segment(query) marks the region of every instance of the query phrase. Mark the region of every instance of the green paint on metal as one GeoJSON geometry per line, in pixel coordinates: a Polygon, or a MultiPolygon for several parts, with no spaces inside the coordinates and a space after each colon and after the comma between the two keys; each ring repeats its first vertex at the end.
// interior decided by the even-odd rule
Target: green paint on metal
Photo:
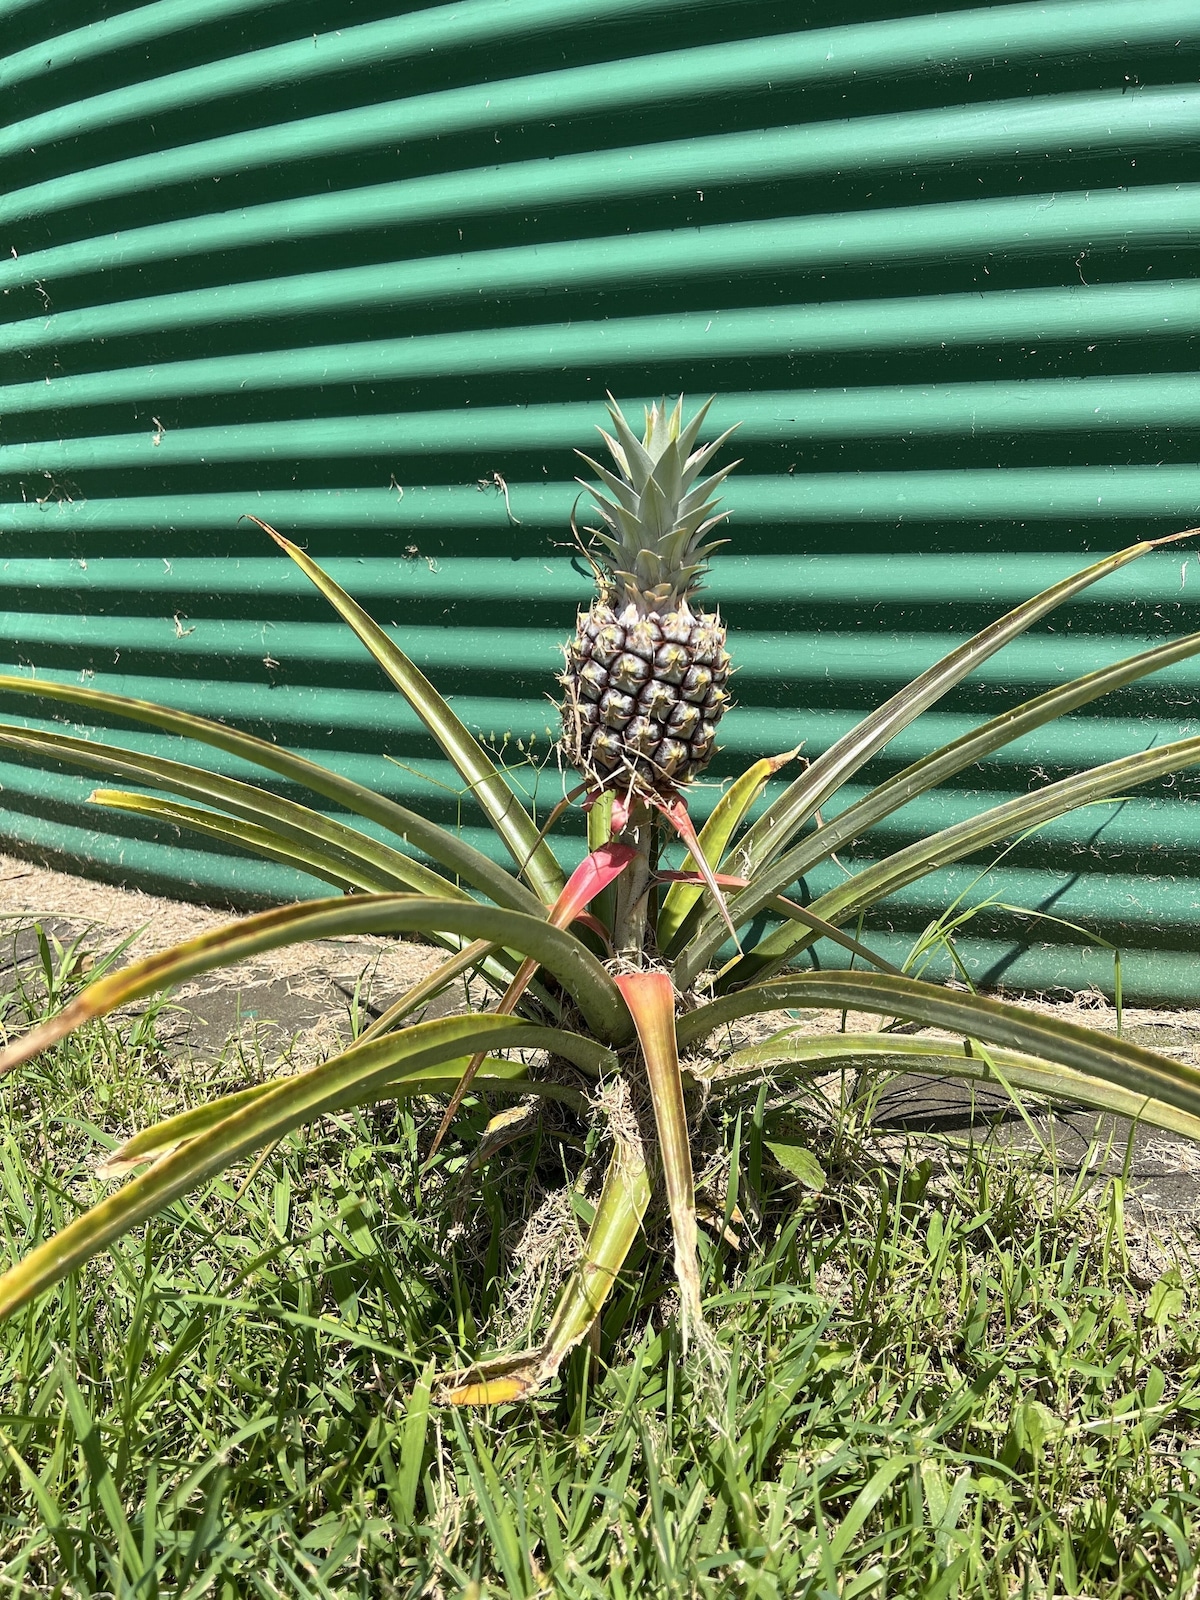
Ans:
{"type": "MultiPolygon", "coordinates": [[[[800,741],[815,756],[879,699],[998,613],[1082,564],[1078,557],[1200,521],[1196,138],[1200,128],[1200,11],[1192,0],[1043,0],[890,18],[855,0],[807,19],[732,0],[461,0],[312,32],[279,0],[156,0],[104,17],[101,0],[79,0],[65,32],[50,0],[0,0],[16,47],[0,64],[8,103],[0,361],[0,660],[14,670],[173,703],[273,737],[496,850],[463,785],[356,642],[242,514],[252,512],[300,541],[434,679],[474,734],[500,750],[541,821],[559,794],[547,692],[589,575],[570,547],[576,447],[589,445],[607,388],[631,403],[675,392],[715,396],[714,426],[741,421],[729,548],[711,578],[740,668],[717,779],[800,741]]],[[[898,961],[950,892],[984,903],[956,947],[981,977],[1028,985],[1111,983],[1111,943],[1121,944],[1127,998],[1200,999],[1200,779],[1188,774],[1053,823],[998,864],[984,858],[897,893],[875,915],[871,945],[898,961]]],[[[987,665],[886,749],[872,770],[892,771],[1019,699],[1200,623],[1200,566],[1182,547],[1114,577],[987,665]]],[[[86,806],[87,779],[0,759],[0,827],[10,848],[175,892],[256,903],[313,892],[312,880],[151,821],[86,806]]],[[[874,829],[859,853],[875,860],[1042,781],[1195,733],[1200,666],[1191,660],[1040,730],[874,829]]],[[[125,725],[89,731],[161,758],[189,759],[178,741],[125,725]]],[[[0,714],[44,729],[88,733],[80,723],[12,695],[0,714]]],[[[213,770],[245,778],[238,760],[214,751],[213,770]]]]}

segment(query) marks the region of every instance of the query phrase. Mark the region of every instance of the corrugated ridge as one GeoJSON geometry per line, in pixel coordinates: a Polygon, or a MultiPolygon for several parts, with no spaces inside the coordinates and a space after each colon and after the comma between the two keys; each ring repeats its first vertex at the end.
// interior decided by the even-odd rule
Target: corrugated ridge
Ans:
{"type": "MultiPolygon", "coordinates": [[[[155,42],[179,32],[289,3],[289,0],[156,0],[150,4],[52,36],[47,40],[0,59],[0,92],[29,79],[42,77],[47,71],[77,66],[141,43],[155,42]]],[[[41,0],[9,0],[0,6],[0,17],[9,16],[41,0]]]]}
{"type": "MultiPolygon", "coordinates": [[[[930,386],[825,390],[777,395],[723,395],[709,412],[716,431],[739,425],[739,443],[828,439],[1048,433],[1200,427],[1200,372],[930,386]]],[[[400,455],[408,459],[485,451],[570,450],[575,440],[586,438],[596,410],[593,403],[488,408],[402,415],[370,414],[211,427],[64,439],[0,447],[0,474],[122,469],[130,467],[263,460],[283,454],[298,461],[400,455]]]]}
{"type": "Polygon", "coordinates": [[[1021,342],[1034,344],[1077,339],[1183,338],[1200,332],[1200,295],[1191,279],[1164,283],[1137,283],[994,291],[984,300],[978,293],[738,310],[727,308],[677,316],[614,318],[599,322],[542,324],[491,330],[483,348],[477,332],[422,335],[136,366],[0,387],[0,416],[140,399],[254,392],[334,384],[479,374],[481,369],[495,375],[639,362],[687,362],[777,355],[781,347],[799,353],[849,353],[1021,342]]]}
{"type": "MultiPolygon", "coordinates": [[[[0,263],[0,290],[19,284],[287,240],[291,242],[341,233],[535,206],[577,205],[582,193],[594,202],[699,186],[744,185],[923,164],[983,165],[999,160],[1162,148],[1184,149],[1200,135],[1200,87],[1175,86],[1044,98],[766,129],[519,162],[456,173],[437,172],[410,180],[195,217],[71,243],[0,263]]],[[[248,150],[262,148],[262,131],[247,133],[245,151],[229,150],[225,171],[244,171],[248,150]]],[[[42,186],[39,212],[56,210],[56,196],[42,186]]],[[[20,196],[6,202],[13,216],[20,215],[20,196]]],[[[487,86],[501,98],[506,84],[487,86]]],[[[310,152],[314,157],[332,153],[323,146],[310,152]]],[[[457,131],[452,120],[436,132],[457,131]]]]}
{"type": "MultiPolygon", "coordinates": [[[[1148,535],[1169,531],[1163,525],[1200,517],[1200,464],[1150,465],[829,473],[739,479],[735,490],[737,525],[903,522],[1061,522],[1141,519],[1148,535]]],[[[378,530],[383,539],[393,539],[413,528],[428,531],[475,529],[496,541],[504,538],[507,520],[496,495],[473,484],[299,491],[250,489],[236,493],[73,500],[69,487],[34,478],[27,500],[0,504],[0,529],[27,531],[39,537],[89,528],[160,532],[231,530],[248,511],[297,531],[378,530]]],[[[573,484],[507,483],[510,501],[517,499],[524,528],[562,531],[580,490],[573,484]]]]}
{"type": "MultiPolygon", "coordinates": [[[[943,71],[961,63],[1001,55],[1009,61],[1053,53],[1078,53],[1154,46],[1167,49],[1200,36],[1200,20],[1188,0],[1096,0],[1090,4],[1015,4],[921,18],[904,18],[773,37],[766,52],[759,40],[731,41],[691,51],[654,53],[648,67],[635,59],[604,66],[589,64],[568,81],[566,73],[548,74],[543,109],[566,112],[612,107],[627,76],[638,82],[636,97],[656,101],[678,94],[730,94],[751,86],[943,71]],[[579,83],[582,101],[571,98],[571,81],[579,83]],[[681,75],[671,70],[677,62],[691,69],[681,75]]],[[[430,49],[516,38],[551,26],[564,33],[596,18],[591,0],[466,0],[463,4],[427,9],[397,19],[325,34],[195,68],[147,84],[119,90],[17,122],[0,132],[0,156],[95,130],[236,94],[365,67],[430,49]]],[[[611,0],[604,12],[606,20],[632,13],[642,18],[694,8],[694,0],[611,0]]],[[[350,131],[358,111],[310,120],[328,126],[339,116],[351,139],[404,137],[389,125],[367,123],[357,136],[350,131]]],[[[493,124],[537,113],[537,100],[506,106],[498,99],[493,124]]],[[[289,159],[282,149],[272,146],[269,161],[289,159]]],[[[307,138],[294,123],[292,135],[307,138]]]]}
{"type": "MultiPolygon", "coordinates": [[[[467,0],[460,4],[421,9],[403,16],[313,35],[239,56],[224,58],[144,83],[114,90],[12,123],[0,132],[0,156],[109,128],[115,124],[203,104],[213,99],[274,88],[280,83],[300,84],[321,77],[424,56],[428,52],[496,40],[512,41],[551,28],[567,30],[596,20],[592,0],[467,0]]],[[[633,13],[650,16],[688,9],[693,0],[610,0],[604,10],[610,19],[633,13]]]]}
{"type": "MultiPolygon", "coordinates": [[[[1068,576],[1078,565],[1074,555],[1025,554],[1018,565],[977,553],[876,555],[867,563],[858,555],[798,556],[784,565],[774,556],[740,554],[735,537],[702,592],[716,595],[722,603],[768,607],[803,604],[854,611],[877,605],[952,606],[1016,603],[1068,576]]],[[[247,600],[316,599],[306,578],[273,548],[224,561],[219,595],[211,594],[212,560],[204,557],[106,556],[83,558],[0,557],[0,597],[9,592],[50,607],[54,591],[67,590],[105,600],[124,599],[132,609],[185,594],[205,593],[223,606],[236,597],[247,600]]],[[[434,562],[373,555],[327,558],[326,571],[361,597],[402,600],[406,606],[526,601],[529,606],[568,606],[591,592],[591,579],[578,565],[522,562],[476,553],[466,557],[442,556],[434,562]]],[[[1135,603],[1144,607],[1166,602],[1200,607],[1200,563],[1188,549],[1157,552],[1112,574],[1076,598],[1062,619],[1075,626],[1096,607],[1110,610],[1135,603]]]]}
{"type": "Polygon", "coordinates": [[[1133,235],[1143,244],[1191,245],[1200,230],[1200,184],[1167,184],[1135,190],[1040,194],[986,201],[939,203],[877,211],[723,224],[713,227],[584,238],[415,261],[405,261],[213,286],[14,322],[0,328],[0,353],[234,322],[258,322],[345,310],[463,300],[473,296],[543,294],[549,289],[655,286],[668,273],[676,282],[737,272],[759,276],[775,271],[812,271],[824,266],[910,265],[991,254],[1026,257],[1072,250],[1118,249],[1133,235]]]}
{"type": "MultiPolygon", "coordinates": [[[[739,675],[716,778],[801,737],[816,755],[872,703],[997,612],[1111,545],[1199,520],[1200,300],[1190,275],[1200,214],[1189,154],[1197,136],[1200,14],[1192,4],[1015,4],[769,34],[768,7],[676,0],[596,11],[572,0],[471,0],[278,43],[287,14],[247,0],[203,0],[183,29],[177,0],[157,1],[50,39],[45,77],[29,48],[0,66],[40,110],[3,130],[19,176],[0,200],[4,386],[0,391],[0,634],[15,665],[221,714],[315,753],[485,840],[477,813],[365,655],[241,514],[252,511],[302,539],[447,689],[461,715],[536,784],[517,739],[547,748],[557,650],[589,583],[569,544],[577,445],[590,447],[601,395],[715,394],[714,427],[741,419],[729,538],[709,591],[731,621],[739,675]],[[87,62],[111,64],[110,91],[80,98],[87,62]]],[[[1081,922],[1127,943],[1126,993],[1183,995],[1200,913],[1198,778],[1190,775],[1058,823],[1024,844],[979,890],[1081,922]]],[[[1198,622],[1192,557],[1183,549],[1138,563],[996,659],[881,756],[884,773],[1014,701],[1198,622]]],[[[865,858],[968,815],[1029,783],[1190,731],[1200,668],[1190,661],[1024,740],[893,819],[860,847],[865,858]]],[[[207,895],[304,893],[304,879],[81,805],[94,780],[0,760],[11,839],[45,854],[76,848],[116,875],[125,863],[207,895]]],[[[1069,929],[1038,923],[1031,954],[1012,954],[1033,924],[992,909],[961,945],[980,972],[1045,982],[1099,971],[1069,929]]],[[[875,919],[890,952],[979,871],[968,866],[906,891],[875,919]]],[[[117,724],[109,737],[179,757],[182,746],[117,724]]],[[[541,803],[558,782],[553,764],[536,781],[541,803]]],[[[40,709],[14,696],[4,715],[40,709]]]]}

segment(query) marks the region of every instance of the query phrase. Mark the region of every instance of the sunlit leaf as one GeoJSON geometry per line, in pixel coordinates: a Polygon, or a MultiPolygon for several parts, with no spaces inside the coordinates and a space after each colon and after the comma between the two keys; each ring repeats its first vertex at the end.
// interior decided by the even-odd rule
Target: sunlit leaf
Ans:
{"type": "Polygon", "coordinates": [[[333,862],[339,860],[372,887],[413,890],[442,897],[466,898],[458,887],[405,854],[341,822],[251,784],[209,773],[198,767],[48,731],[24,729],[0,723],[0,748],[144,783],[226,811],[253,825],[297,841],[301,857],[307,850],[333,862]]]}
{"type": "Polygon", "coordinates": [[[688,1050],[715,1031],[742,1017],[796,1008],[830,1008],[904,1019],[1037,1057],[1129,1091],[1133,1095],[1200,1117],[1200,1070],[1133,1043],[1010,1003],[913,979],[874,972],[801,973],[773,979],[723,997],[682,1016],[677,1023],[680,1047],[688,1050]]]}
{"type": "Polygon", "coordinates": [[[969,1040],[910,1035],[895,1032],[857,1033],[848,1032],[810,1033],[801,1023],[733,1053],[703,1080],[711,1088],[728,1088],[740,1083],[814,1077],[836,1070],[890,1074],[907,1074],[973,1082],[1004,1092],[1023,1091],[1117,1115],[1200,1140],[1200,1117],[1140,1093],[1035,1055],[990,1044],[984,1050],[969,1040]]]}
{"type": "Polygon", "coordinates": [[[747,861],[757,868],[785,848],[795,834],[832,795],[886,743],[982,663],[1045,616],[1087,588],[1153,550],[1196,534],[1193,528],[1159,539],[1140,542],[1105,558],[1056,583],[981,630],[970,640],[953,650],[864,719],[858,725],[815,760],[754,825],[743,844],[747,861]]]}
{"type": "Polygon", "coordinates": [[[230,1165],[319,1116],[357,1104],[366,1093],[393,1079],[402,1061],[418,1073],[476,1048],[544,1049],[596,1070],[614,1064],[611,1054],[584,1037],[507,1018],[484,1015],[436,1019],[351,1049],[303,1074],[274,1082],[260,1095],[239,1104],[216,1125],[195,1136],[76,1219],[0,1276],[0,1319],[7,1316],[69,1274],[105,1246],[230,1165]]]}
{"type": "Polygon", "coordinates": [[[618,975],[616,981],[636,1024],[651,1095],[673,1229],[676,1277],[680,1288],[683,1343],[702,1323],[693,1173],[688,1128],[676,1041],[674,989],[669,975],[662,971],[618,975]]]}
{"type": "Polygon", "coordinates": [[[542,902],[496,863],[457,836],[374,791],[278,745],[219,723],[150,702],[47,679],[0,674],[0,692],[81,707],[99,721],[114,715],[217,748],[296,783],[381,826],[409,846],[419,850],[501,905],[535,914],[542,910],[542,902]]]}
{"type": "Polygon", "coordinates": [[[642,1150],[618,1132],[612,1157],[582,1257],[565,1286],[544,1342],[539,1347],[486,1361],[443,1378],[438,1396],[442,1403],[469,1406],[499,1404],[527,1398],[554,1378],[567,1354],[583,1339],[598,1316],[637,1235],[650,1198],[650,1183],[642,1150]]]}
{"type": "Polygon", "coordinates": [[[0,1054],[0,1075],[38,1054],[85,1022],[203,972],[234,963],[270,949],[316,939],[362,934],[451,932],[470,939],[483,937],[498,945],[533,954],[573,996],[589,1026],[605,1041],[621,1045],[634,1034],[629,1012],[612,979],[579,940],[537,918],[471,902],[438,901],[409,895],[361,895],[307,902],[251,916],[144,959],[87,987],[59,1013],[9,1044],[0,1054]]]}
{"type": "Polygon", "coordinates": [[[344,890],[384,891],[394,885],[338,859],[310,844],[306,845],[275,830],[179,802],[119,790],[97,789],[88,796],[89,802],[110,809],[175,825],[305,872],[344,890]]]}
{"type": "Polygon", "coordinates": [[[818,1191],[823,1189],[827,1180],[826,1173],[810,1149],[794,1142],[773,1139],[764,1141],[765,1146],[782,1169],[808,1189],[818,1191]]]}
{"type": "MultiPolygon", "coordinates": [[[[729,911],[738,927],[753,918],[773,895],[783,892],[800,874],[790,866],[767,870],[819,810],[887,743],[972,671],[1047,614],[1094,583],[1160,546],[1196,535],[1200,530],[1190,529],[1159,540],[1141,542],[1093,564],[1033,597],[951,652],[866,717],[808,766],[805,772],[763,814],[738,844],[736,865],[754,886],[736,898],[729,911]]],[[[678,963],[677,982],[686,990],[712,960],[724,937],[714,916],[705,916],[678,963]]]]}
{"type": "MultiPolygon", "coordinates": [[[[935,834],[852,874],[845,882],[815,900],[809,910],[831,922],[842,922],[931,872],[958,861],[991,844],[1042,825],[1067,812],[1123,792],[1157,777],[1200,763],[1199,737],[1173,742],[1098,766],[1015,798],[935,834]]],[[[813,942],[820,934],[784,927],[762,940],[732,971],[734,981],[749,981],[761,973],[775,970],[813,942]]]]}
{"type": "MultiPolygon", "coordinates": [[[[757,761],[723,793],[698,835],[699,846],[708,864],[715,872],[733,835],[771,777],[800,753],[799,746],[789,752],[757,761]]],[[[656,934],[660,951],[667,955],[674,954],[674,942],[691,910],[700,900],[702,889],[681,881],[674,885],[664,898],[659,911],[656,934]]],[[[684,863],[685,871],[692,858],[690,853],[684,863]]]]}
{"type": "Polygon", "coordinates": [[[507,781],[430,682],[362,608],[301,549],[256,517],[250,517],[279,545],[349,625],[425,725],[462,778],[509,851],[519,871],[546,905],[552,903],[564,887],[565,877],[552,852],[507,781]]]}
{"type": "MultiPolygon", "coordinates": [[[[229,1094],[164,1120],[132,1137],[104,1159],[96,1169],[100,1178],[118,1178],[170,1153],[224,1121],[230,1114],[263,1098],[284,1080],[269,1080],[229,1094]]],[[[448,1093],[457,1083],[467,1058],[459,1056],[416,1071],[399,1069],[395,1076],[378,1081],[339,1109],[365,1106],[384,1101],[448,1093]]],[[[586,1107],[585,1097],[570,1086],[531,1079],[524,1062],[486,1056],[477,1080],[478,1092],[540,1097],[565,1101],[581,1113],[586,1107]]]]}
{"type": "MultiPolygon", "coordinates": [[[[637,852],[628,845],[610,842],[588,854],[574,871],[551,909],[547,920],[552,927],[565,929],[578,919],[595,897],[612,883],[636,857],[637,852]]],[[[429,1159],[436,1154],[460,1105],[483,1061],[481,1054],[468,1063],[453,1094],[431,1145],[429,1159]]],[[[496,1008],[496,1014],[512,1014],[536,973],[540,962],[528,957],[521,965],[496,1008]]]]}

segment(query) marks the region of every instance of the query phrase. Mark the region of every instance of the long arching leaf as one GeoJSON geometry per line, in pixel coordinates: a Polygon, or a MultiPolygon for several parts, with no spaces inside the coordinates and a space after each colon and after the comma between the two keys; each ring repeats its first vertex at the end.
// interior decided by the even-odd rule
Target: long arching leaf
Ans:
{"type": "MultiPolygon", "coordinates": [[[[96,1172],[105,1179],[121,1177],[169,1154],[194,1138],[209,1131],[236,1111],[255,1102],[274,1090],[280,1080],[268,1080],[173,1116],[133,1136],[103,1160],[96,1172]]],[[[338,1109],[364,1106],[388,1100],[443,1094],[454,1088],[467,1058],[460,1056],[417,1070],[398,1068],[396,1074],[377,1081],[338,1109]]],[[[476,1081],[479,1092],[538,1097],[564,1101],[583,1113],[588,1099],[573,1086],[530,1079],[525,1062],[487,1056],[476,1081]]]]}
{"type": "Polygon", "coordinates": [[[480,1363],[468,1369],[441,1378],[438,1396],[441,1403],[466,1406],[491,1405],[526,1399],[555,1377],[564,1358],[585,1336],[595,1322],[638,1233],[650,1199],[650,1183],[642,1150],[619,1134],[581,1260],[566,1284],[542,1346],[480,1363]]]}
{"type": "Polygon", "coordinates": [[[987,1047],[986,1054],[966,1040],[920,1037],[892,1032],[805,1034],[802,1024],[784,1030],[727,1058],[704,1082],[709,1092],[719,1092],[743,1082],[758,1082],[765,1078],[813,1077],[843,1067],[879,1073],[896,1073],[965,1080],[1005,1089],[1009,1087],[1119,1115],[1200,1141],[1200,1117],[1057,1063],[994,1045],[987,1047]]]}
{"type": "MultiPolygon", "coordinates": [[[[310,844],[303,846],[269,829],[176,802],[119,791],[97,790],[89,797],[90,802],[174,823],[231,843],[288,866],[298,867],[345,891],[387,892],[396,885],[364,870],[344,864],[310,844]]],[[[493,984],[508,985],[513,963],[507,967],[495,944],[479,940],[459,951],[451,959],[452,970],[445,974],[442,988],[463,971],[476,966],[493,984]]],[[[362,1040],[388,1030],[396,1021],[433,997],[418,984],[360,1036],[362,1040]]],[[[452,937],[442,941],[454,948],[458,941],[452,937]]],[[[451,884],[444,887],[453,895],[457,893],[451,884]]]]}
{"type": "Polygon", "coordinates": [[[1200,528],[1193,528],[1159,539],[1140,542],[1086,567],[1031,598],[952,651],[874,711],[814,762],[765,813],[748,833],[744,846],[751,869],[745,875],[753,877],[755,869],[782,851],[795,834],[831,796],[887,742],[982,663],[1046,615],[1092,585],[1153,550],[1200,533],[1200,528]]]}
{"type": "MultiPolygon", "coordinates": [[[[596,896],[611,884],[638,855],[631,846],[612,841],[590,852],[574,871],[550,910],[547,920],[551,926],[565,930],[580,917],[596,896]]],[[[433,1158],[448,1130],[459,1107],[484,1059],[482,1053],[469,1060],[447,1107],[430,1148],[429,1159],[433,1158]]],[[[539,963],[531,956],[522,963],[496,1008],[496,1014],[512,1015],[536,973],[539,963]]]]}
{"type": "Polygon", "coordinates": [[[269,828],[182,803],[120,790],[97,789],[88,796],[89,803],[133,815],[147,817],[193,831],[305,872],[347,892],[352,890],[383,891],[395,885],[349,865],[330,854],[269,828]]]}
{"type": "Polygon", "coordinates": [[[254,516],[249,517],[276,541],[353,630],[391,681],[398,688],[460,774],[509,851],[519,871],[546,905],[553,903],[565,884],[565,877],[555,857],[516,795],[480,746],[428,680],[365,611],[302,550],[254,516]]]}
{"type": "Polygon", "coordinates": [[[876,973],[802,973],[776,978],[718,999],[678,1019],[680,1047],[691,1048],[717,1029],[745,1016],[793,1008],[831,1008],[905,1019],[1033,1056],[1130,1091],[1132,1095],[1179,1109],[1192,1117],[1200,1117],[1200,1070],[1123,1039],[1110,1037],[1061,1019],[1036,1013],[1017,1005],[908,978],[876,973]]]}
{"type": "Polygon", "coordinates": [[[675,990],[666,972],[642,972],[618,976],[615,980],[634,1018],[645,1065],[658,1137],[673,1232],[675,1271],[680,1293],[684,1347],[702,1323],[693,1166],[676,1040],[675,990]]]}
{"type": "Polygon", "coordinates": [[[487,940],[468,943],[410,988],[376,1018],[360,1035],[360,1043],[378,1037],[392,1029],[407,1016],[436,997],[458,977],[485,962],[488,957],[495,954],[497,947],[487,940]]]}
{"type": "Polygon", "coordinates": [[[151,785],[227,811],[247,821],[295,839],[302,849],[314,849],[367,874],[365,882],[375,887],[403,888],[447,898],[466,897],[458,887],[405,854],[321,813],[242,781],[212,774],[201,768],[92,741],[41,730],[27,730],[0,723],[0,748],[151,785]]]}
{"type": "MultiPolygon", "coordinates": [[[[814,901],[811,911],[831,922],[841,922],[918,879],[1002,839],[1012,837],[1081,806],[1119,794],[1130,787],[1200,762],[1199,737],[1178,741],[1105,764],[1018,797],[939,832],[853,874],[850,878],[814,901]]],[[[777,930],[744,956],[727,975],[727,982],[744,982],[778,967],[821,937],[819,933],[786,927],[777,930]]]]}
{"type": "Polygon", "coordinates": [[[78,1218],[0,1277],[0,1320],[55,1284],[108,1244],[228,1166],[319,1116],[354,1105],[363,1096],[396,1076],[396,1068],[405,1061],[416,1074],[478,1047],[544,1049],[598,1069],[613,1062],[610,1053],[583,1037],[506,1018],[477,1016],[437,1019],[363,1046],[355,1046],[321,1067],[274,1084],[260,1096],[239,1106],[206,1132],[196,1136],[78,1218]]]}
{"type": "Polygon", "coordinates": [[[266,912],[213,931],[149,957],[88,986],[60,1012],[8,1045],[0,1054],[0,1075],[28,1060],[87,1021],[194,976],[285,945],[365,933],[453,933],[469,939],[480,938],[536,957],[573,997],[592,1030],[607,1044],[622,1045],[634,1035],[631,1017],[618,989],[603,967],[577,939],[537,918],[471,902],[442,901],[400,894],[315,900],[266,912]]]}
{"type": "Polygon", "coordinates": [[[387,829],[393,836],[430,857],[502,906],[539,915],[543,904],[504,869],[463,840],[407,808],[331,770],[272,743],[214,721],[135,698],[120,696],[70,683],[0,674],[0,693],[50,700],[54,703],[77,706],[98,717],[117,716],[217,748],[304,787],[387,829]]]}
{"type": "MultiPolygon", "coordinates": [[[[740,926],[769,904],[773,894],[779,893],[883,819],[960,772],[1035,729],[1150,674],[1200,653],[1200,633],[1194,633],[1116,662],[1059,686],[1003,713],[940,748],[878,785],[860,800],[833,817],[759,872],[749,890],[731,903],[731,913],[740,926]]],[[[724,937],[718,926],[704,939],[697,938],[695,949],[687,952],[689,961],[708,962],[724,937]]]]}
{"type": "MultiPolygon", "coordinates": [[[[780,879],[762,870],[785,850],[798,833],[862,766],[895,736],[981,664],[1047,614],[1099,580],[1157,548],[1200,533],[1194,527],[1158,540],[1141,542],[1093,564],[1033,597],[951,652],[868,715],[813,762],[749,830],[738,846],[739,871],[756,886],[730,908],[735,922],[740,926],[766,903],[758,894],[780,892],[795,876],[780,879]]],[[[722,941],[713,914],[705,917],[684,958],[685,974],[679,979],[681,988],[689,987],[722,941]]]]}

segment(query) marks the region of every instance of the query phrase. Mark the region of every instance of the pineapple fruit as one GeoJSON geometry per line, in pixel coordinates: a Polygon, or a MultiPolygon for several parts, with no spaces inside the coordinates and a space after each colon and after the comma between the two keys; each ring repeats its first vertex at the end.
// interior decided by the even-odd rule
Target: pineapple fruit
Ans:
{"type": "Polygon", "coordinates": [[[615,438],[600,430],[618,471],[614,472],[579,452],[601,481],[603,490],[584,484],[596,501],[604,527],[597,531],[604,571],[599,574],[600,594],[579,618],[575,638],[567,647],[562,712],[564,753],[595,791],[612,790],[629,795],[669,795],[703,771],[715,749],[715,729],[728,703],[729,656],[719,615],[692,607],[706,559],[719,544],[704,541],[727,513],[717,511],[713,493],[736,463],[698,482],[705,466],[733,430],[697,450],[694,446],[711,400],[684,426],[682,396],[669,413],[665,402],[648,409],[641,441],[610,396],[615,438]]]}

